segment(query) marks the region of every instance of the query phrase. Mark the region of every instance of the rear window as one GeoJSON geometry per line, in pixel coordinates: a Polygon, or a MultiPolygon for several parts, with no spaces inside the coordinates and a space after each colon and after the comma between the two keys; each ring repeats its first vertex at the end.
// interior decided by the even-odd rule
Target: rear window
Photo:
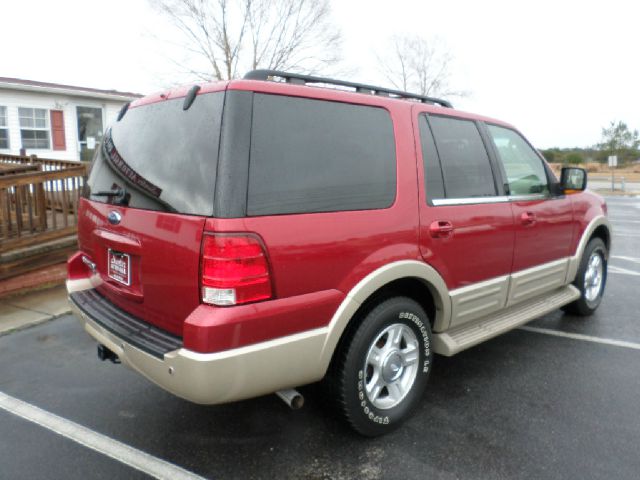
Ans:
{"type": "Polygon", "coordinates": [[[389,113],[381,108],[283,96],[256,94],[254,98],[247,211],[249,215],[324,212],[350,210],[379,209],[389,207],[395,199],[396,185],[396,162],[393,126],[389,113]]]}
{"type": "Polygon", "coordinates": [[[101,148],[95,158],[88,181],[90,198],[95,201],[110,202],[114,197],[97,196],[96,193],[110,191],[115,184],[119,188],[123,187],[130,196],[128,203],[130,207],[210,216],[213,212],[213,202],[224,95],[224,91],[199,95],[189,109],[184,111],[182,98],[131,108],[120,121],[114,123],[105,134],[101,148]]]}

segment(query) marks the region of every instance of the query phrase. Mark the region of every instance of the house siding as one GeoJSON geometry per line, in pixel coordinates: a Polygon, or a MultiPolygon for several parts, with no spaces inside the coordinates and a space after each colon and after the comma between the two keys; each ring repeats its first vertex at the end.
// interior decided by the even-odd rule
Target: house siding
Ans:
{"type": "Polygon", "coordinates": [[[66,160],[79,160],[78,127],[76,110],[78,106],[102,108],[103,118],[103,129],[116,120],[119,110],[126,101],[118,100],[99,99],[88,97],[79,96],[16,90],[4,87],[0,92],[0,106],[7,106],[7,114],[9,134],[9,149],[0,149],[0,153],[19,155],[22,146],[18,108],[21,107],[46,109],[49,123],[49,149],[27,149],[27,155],[35,155],[46,158],[66,160]],[[50,115],[51,110],[63,110],[65,139],[66,150],[54,150],[51,130],[50,115]]]}

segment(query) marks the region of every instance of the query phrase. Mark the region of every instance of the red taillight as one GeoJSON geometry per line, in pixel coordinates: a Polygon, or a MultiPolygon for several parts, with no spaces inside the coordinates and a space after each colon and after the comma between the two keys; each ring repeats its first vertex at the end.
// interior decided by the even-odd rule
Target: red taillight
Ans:
{"type": "Polygon", "coordinates": [[[258,238],[250,235],[239,235],[205,234],[203,238],[201,268],[202,302],[221,306],[234,305],[258,301],[271,298],[272,294],[267,258],[262,245],[258,238]]]}

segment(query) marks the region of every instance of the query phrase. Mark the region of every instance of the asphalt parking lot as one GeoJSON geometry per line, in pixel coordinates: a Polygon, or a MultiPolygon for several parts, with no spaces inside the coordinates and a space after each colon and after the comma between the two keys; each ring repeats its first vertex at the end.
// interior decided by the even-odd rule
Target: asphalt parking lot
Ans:
{"type": "Polygon", "coordinates": [[[238,403],[213,407],[197,406],[171,396],[124,367],[97,360],[94,343],[69,315],[39,326],[0,337],[0,478],[7,478],[148,478],[155,475],[167,478],[260,479],[265,478],[318,479],[499,479],[503,478],[552,479],[638,479],[640,461],[640,198],[611,197],[607,199],[615,234],[606,295],[598,312],[587,320],[555,312],[518,329],[451,358],[436,357],[428,391],[414,416],[400,430],[380,439],[362,439],[340,423],[312,389],[306,389],[306,407],[292,412],[274,395],[238,403]]]}

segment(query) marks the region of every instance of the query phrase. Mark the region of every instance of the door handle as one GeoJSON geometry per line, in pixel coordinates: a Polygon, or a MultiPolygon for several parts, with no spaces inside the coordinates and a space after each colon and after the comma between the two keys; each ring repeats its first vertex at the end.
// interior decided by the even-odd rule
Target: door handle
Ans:
{"type": "Polygon", "coordinates": [[[446,238],[452,235],[453,231],[453,225],[448,221],[435,221],[430,224],[429,231],[430,235],[434,238],[446,238]]]}
{"type": "Polygon", "coordinates": [[[535,224],[536,222],[536,215],[532,212],[523,212],[520,217],[522,225],[527,226],[531,226],[535,224]]]}

